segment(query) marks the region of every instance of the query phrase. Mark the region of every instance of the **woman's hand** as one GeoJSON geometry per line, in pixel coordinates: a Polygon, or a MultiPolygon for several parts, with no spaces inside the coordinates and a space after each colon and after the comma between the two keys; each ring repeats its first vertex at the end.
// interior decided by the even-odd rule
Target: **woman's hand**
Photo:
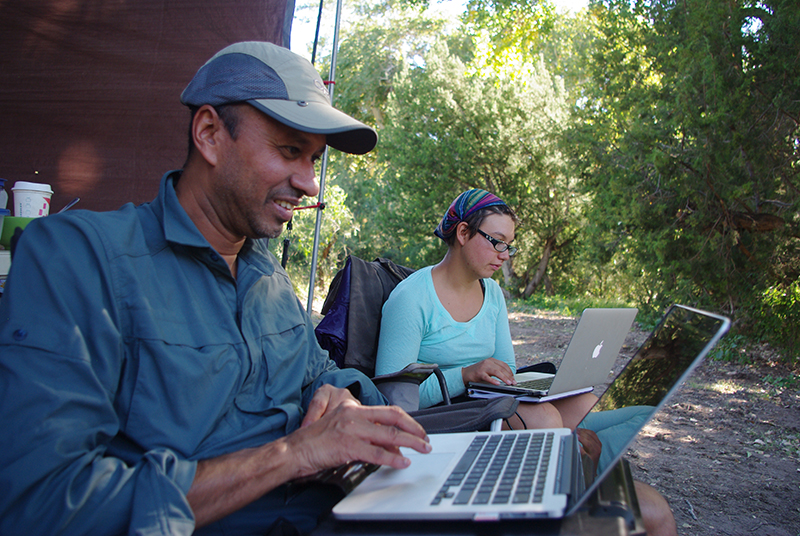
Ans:
{"type": "Polygon", "coordinates": [[[506,384],[507,385],[517,385],[513,373],[510,367],[504,362],[494,358],[488,358],[467,367],[462,368],[462,379],[465,386],[470,382],[481,383],[490,383],[496,385],[506,384]]]}

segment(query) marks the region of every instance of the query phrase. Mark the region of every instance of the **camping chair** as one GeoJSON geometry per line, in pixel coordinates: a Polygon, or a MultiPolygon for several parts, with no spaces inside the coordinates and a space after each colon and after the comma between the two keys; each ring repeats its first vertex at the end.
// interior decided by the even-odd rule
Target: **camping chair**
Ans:
{"type": "Polygon", "coordinates": [[[490,400],[477,400],[451,405],[443,375],[437,366],[414,363],[395,373],[375,377],[375,370],[382,306],[396,285],[414,271],[381,258],[368,262],[351,255],[331,283],[322,311],[325,316],[315,329],[318,341],[340,368],[355,368],[370,377],[391,404],[398,405],[411,414],[430,433],[458,432],[478,430],[499,429],[503,419],[513,415],[519,403],[511,397],[503,397],[490,400]],[[419,387],[432,373],[436,376],[443,395],[445,405],[419,410],[419,387]]]}
{"type": "MultiPolygon", "coordinates": [[[[451,404],[442,373],[436,365],[412,364],[393,374],[375,377],[375,366],[383,305],[396,285],[415,271],[381,257],[370,263],[351,255],[347,259],[344,267],[334,276],[321,312],[325,316],[315,330],[318,341],[340,368],[355,368],[370,377],[391,403],[399,405],[407,411],[417,410],[419,405],[418,390],[410,387],[421,384],[431,373],[437,376],[445,405],[451,404]]],[[[542,372],[554,374],[557,368],[551,363],[545,362],[523,367],[519,372],[542,372]]]]}
{"type": "Polygon", "coordinates": [[[438,366],[414,363],[393,374],[375,376],[375,363],[377,352],[382,306],[395,286],[414,271],[381,257],[370,263],[351,255],[347,259],[344,267],[337,273],[332,281],[321,312],[325,316],[314,331],[321,346],[329,351],[329,355],[340,368],[355,368],[371,378],[378,388],[392,404],[398,405],[407,411],[419,410],[419,385],[432,374],[437,376],[446,406],[450,402],[443,376],[438,366]]]}

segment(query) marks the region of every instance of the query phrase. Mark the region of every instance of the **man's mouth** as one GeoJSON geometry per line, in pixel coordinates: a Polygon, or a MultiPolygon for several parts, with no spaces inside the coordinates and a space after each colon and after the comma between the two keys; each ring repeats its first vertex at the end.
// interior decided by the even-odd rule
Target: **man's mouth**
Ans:
{"type": "Polygon", "coordinates": [[[289,201],[283,200],[277,200],[273,199],[274,204],[279,208],[277,215],[281,221],[289,221],[292,219],[293,211],[295,205],[289,201]]]}

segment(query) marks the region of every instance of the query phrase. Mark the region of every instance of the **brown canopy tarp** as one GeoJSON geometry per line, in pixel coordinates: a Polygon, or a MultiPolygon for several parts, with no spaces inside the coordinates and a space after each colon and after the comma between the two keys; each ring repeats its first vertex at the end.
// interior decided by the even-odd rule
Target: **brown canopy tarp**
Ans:
{"type": "Polygon", "coordinates": [[[0,113],[4,124],[0,134],[0,178],[6,179],[6,188],[11,198],[11,187],[17,180],[50,184],[54,191],[50,213],[58,210],[76,196],[82,199],[75,209],[112,210],[127,202],[139,203],[153,199],[163,172],[181,167],[186,156],[189,115],[178,97],[197,69],[218,50],[235,41],[266,40],[288,47],[295,0],[0,0],[0,113]]]}

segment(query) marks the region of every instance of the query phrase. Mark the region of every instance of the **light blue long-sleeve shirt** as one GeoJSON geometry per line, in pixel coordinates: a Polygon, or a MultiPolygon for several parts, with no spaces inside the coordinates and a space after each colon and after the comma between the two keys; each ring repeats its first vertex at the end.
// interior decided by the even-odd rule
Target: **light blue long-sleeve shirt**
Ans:
{"type": "MultiPolygon", "coordinates": [[[[363,403],[380,404],[386,402],[364,375],[352,370],[339,371],[316,342],[311,321],[298,301],[286,274],[261,241],[247,241],[239,256],[237,279],[233,280],[226,262],[212,249],[179,204],[173,186],[180,173],[165,174],[155,201],[136,207],[129,204],[114,212],[72,211],[35,220],[26,229],[16,251],[0,306],[0,421],[0,534],[192,534],[195,521],[185,496],[193,480],[197,461],[272,441],[298,428],[314,390],[324,382],[345,388],[357,384],[363,403]]],[[[306,530],[313,526],[320,504],[305,504],[300,496],[287,507],[282,487],[248,507],[204,531],[265,530],[281,515],[306,530]]]]}
{"type": "MultiPolygon", "coordinates": [[[[494,280],[484,278],[485,294],[483,304],[478,314],[467,322],[456,322],[437,298],[429,266],[416,271],[398,284],[392,292],[383,307],[378,351],[376,361],[376,375],[388,374],[400,370],[411,363],[438,364],[445,378],[449,395],[453,397],[464,394],[466,390],[461,373],[462,368],[491,357],[506,362],[512,371],[516,371],[515,358],[509,327],[506,304],[500,288],[494,280]]],[[[420,385],[420,408],[432,406],[444,400],[436,377],[431,376],[420,385]]]]}

